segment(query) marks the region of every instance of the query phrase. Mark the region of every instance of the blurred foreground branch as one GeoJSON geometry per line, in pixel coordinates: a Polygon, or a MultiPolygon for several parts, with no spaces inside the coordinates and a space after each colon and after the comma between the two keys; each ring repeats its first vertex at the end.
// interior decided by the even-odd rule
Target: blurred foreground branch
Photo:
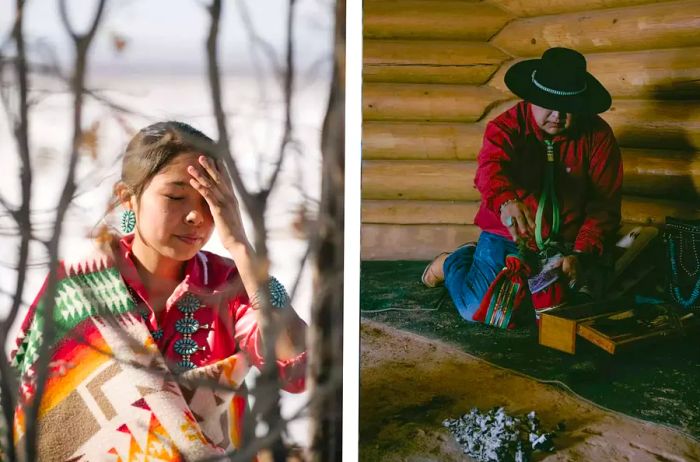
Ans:
{"type": "Polygon", "coordinates": [[[333,391],[315,401],[311,409],[312,422],[311,437],[311,456],[314,461],[340,460],[342,447],[342,382],[333,382],[333,371],[342,370],[343,358],[343,278],[335,276],[343,274],[344,224],[344,148],[345,142],[344,123],[345,107],[344,103],[345,73],[345,3],[339,0],[336,5],[334,65],[330,96],[322,136],[322,190],[318,224],[319,230],[314,247],[315,267],[314,283],[316,296],[312,306],[312,319],[310,333],[310,387],[312,395],[323,387],[331,387],[333,391]]]}

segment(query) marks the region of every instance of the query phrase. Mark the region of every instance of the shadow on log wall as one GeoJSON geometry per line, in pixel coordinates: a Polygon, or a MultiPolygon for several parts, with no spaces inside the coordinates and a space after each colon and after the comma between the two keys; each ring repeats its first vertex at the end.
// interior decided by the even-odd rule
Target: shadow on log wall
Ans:
{"type": "Polygon", "coordinates": [[[585,53],[590,70],[613,94],[613,107],[601,116],[612,126],[622,150],[625,170],[623,210],[623,222],[662,225],[666,215],[700,218],[700,0],[663,1],[635,0],[366,0],[364,7],[362,242],[362,259],[426,259],[478,236],[480,230],[472,223],[480,195],[473,187],[474,166],[486,123],[518,101],[503,84],[503,74],[516,61],[538,56],[551,46],[568,46],[585,53]]]}

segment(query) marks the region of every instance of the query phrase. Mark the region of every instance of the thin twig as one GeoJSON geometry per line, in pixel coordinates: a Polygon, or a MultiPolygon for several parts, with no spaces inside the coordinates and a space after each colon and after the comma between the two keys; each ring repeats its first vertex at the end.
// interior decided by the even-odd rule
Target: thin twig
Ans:
{"type": "MultiPolygon", "coordinates": [[[[217,56],[219,27],[222,4],[221,0],[213,0],[208,10],[211,18],[211,24],[206,46],[208,62],[209,79],[212,99],[219,135],[217,146],[242,201],[253,223],[255,254],[253,258],[254,273],[258,286],[267,288],[267,276],[268,258],[264,212],[266,208],[268,194],[261,192],[252,195],[245,187],[240,171],[232,155],[226,119],[222,104],[222,94],[217,56]]],[[[261,384],[256,386],[255,394],[256,398],[253,410],[253,414],[262,409],[260,414],[270,429],[280,421],[279,400],[279,386],[277,382],[277,370],[274,340],[277,338],[277,327],[272,317],[269,290],[261,290],[259,296],[261,317],[259,321],[259,328],[262,335],[264,347],[263,355],[264,363],[261,373],[261,384]]],[[[281,462],[286,459],[285,448],[278,437],[271,442],[271,451],[276,462],[281,462]]],[[[244,440],[248,439],[254,423],[250,422],[244,423],[246,434],[244,440]]]]}
{"type": "Polygon", "coordinates": [[[288,145],[292,138],[292,101],[294,80],[293,43],[294,10],[295,0],[290,0],[287,17],[287,34],[286,67],[283,82],[284,103],[285,115],[282,140],[281,141],[275,166],[273,173],[264,191],[265,194],[269,194],[274,187],[280,172],[288,145]]]}
{"type": "Polygon", "coordinates": [[[74,93],[73,116],[73,134],[70,150],[70,158],[68,168],[68,175],[58,202],[54,232],[47,246],[50,258],[45,311],[44,316],[46,320],[43,327],[42,342],[39,347],[36,369],[36,388],[32,402],[27,411],[26,447],[27,451],[27,460],[38,460],[36,444],[38,434],[37,421],[39,408],[46,384],[50,356],[49,350],[54,341],[55,332],[54,319],[55,297],[57,278],[58,246],[62,229],[63,220],[70,204],[76,187],[75,182],[75,171],[79,155],[79,150],[82,134],[82,116],[85,79],[87,64],[87,54],[104,11],[106,0],[100,0],[90,28],[87,33],[80,35],[71,27],[66,8],[66,0],[59,0],[59,7],[64,27],[72,38],[76,50],[75,71],[72,80],[74,93]]]}
{"type": "MultiPolygon", "coordinates": [[[[27,104],[28,86],[28,80],[23,26],[25,0],[16,0],[16,16],[13,33],[17,51],[17,61],[15,66],[18,80],[19,120],[14,122],[14,132],[21,164],[22,202],[18,210],[12,210],[3,200],[3,205],[15,219],[20,229],[20,240],[18,264],[18,272],[13,301],[7,317],[0,325],[0,340],[4,345],[10,328],[17,314],[21,304],[25,281],[31,228],[30,212],[31,186],[32,180],[29,147],[29,121],[27,104]]],[[[2,377],[1,387],[3,415],[9,429],[12,428],[14,408],[17,402],[17,380],[5,355],[3,353],[0,357],[0,373],[2,377]]],[[[14,445],[8,444],[8,459],[13,461],[16,457],[14,445]]]]}

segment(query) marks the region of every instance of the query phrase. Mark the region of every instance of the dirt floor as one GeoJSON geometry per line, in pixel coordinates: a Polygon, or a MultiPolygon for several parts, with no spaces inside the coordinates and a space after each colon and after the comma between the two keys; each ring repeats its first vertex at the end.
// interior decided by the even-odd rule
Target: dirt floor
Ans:
{"type": "Polygon", "coordinates": [[[488,364],[449,345],[385,326],[379,323],[363,320],[361,328],[360,416],[360,461],[449,461],[468,460],[442,423],[443,419],[459,417],[474,407],[484,410],[503,405],[510,414],[519,415],[535,410],[545,430],[554,429],[558,423],[564,421],[566,428],[555,437],[556,452],[549,454],[537,454],[534,461],[700,461],[700,443],[675,430],[604,410],[554,386],[540,382],[488,364]]]}

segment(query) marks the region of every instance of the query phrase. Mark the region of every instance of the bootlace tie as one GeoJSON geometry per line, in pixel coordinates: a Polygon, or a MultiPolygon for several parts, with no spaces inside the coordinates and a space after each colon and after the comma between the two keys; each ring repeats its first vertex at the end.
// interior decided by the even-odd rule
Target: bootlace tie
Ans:
{"type": "Polygon", "coordinates": [[[552,237],[558,234],[560,225],[559,206],[554,185],[554,141],[547,139],[544,141],[547,151],[547,162],[542,192],[540,196],[536,216],[536,223],[535,235],[537,246],[540,251],[544,250],[552,241],[552,237]],[[547,201],[551,201],[552,213],[552,223],[550,235],[545,241],[542,237],[542,220],[547,201]]]}

